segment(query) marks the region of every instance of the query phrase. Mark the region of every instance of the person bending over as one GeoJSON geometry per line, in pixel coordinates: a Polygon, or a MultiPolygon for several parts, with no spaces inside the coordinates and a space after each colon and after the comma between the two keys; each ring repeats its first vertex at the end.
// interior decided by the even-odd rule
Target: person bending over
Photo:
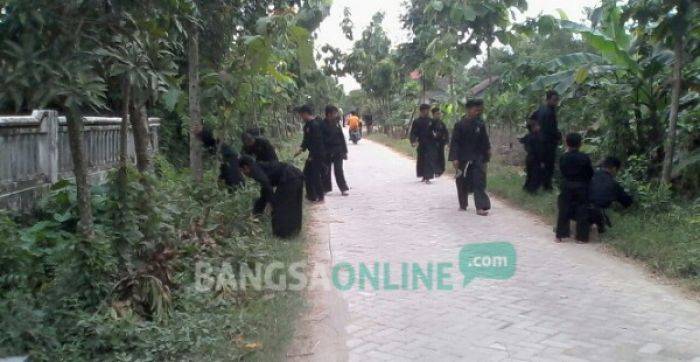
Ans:
{"type": "Polygon", "coordinates": [[[302,222],[303,175],[300,170],[290,164],[279,162],[256,162],[251,156],[242,156],[239,162],[239,167],[244,175],[256,181],[260,187],[260,197],[254,202],[253,215],[262,215],[268,205],[270,205],[272,229],[274,235],[281,238],[288,238],[297,235],[301,229],[302,222]]]}
{"type": "Polygon", "coordinates": [[[621,204],[625,209],[633,204],[633,198],[628,194],[615,178],[621,167],[621,161],[615,157],[607,157],[593,175],[589,190],[589,199],[591,204],[590,211],[590,222],[596,225],[599,233],[604,233],[607,226],[613,226],[605,212],[607,208],[611,207],[614,202],[621,204]]]}

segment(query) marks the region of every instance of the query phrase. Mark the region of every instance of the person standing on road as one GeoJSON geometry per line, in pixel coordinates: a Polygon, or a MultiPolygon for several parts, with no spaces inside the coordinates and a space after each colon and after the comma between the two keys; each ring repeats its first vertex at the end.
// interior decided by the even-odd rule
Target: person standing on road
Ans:
{"type": "Polygon", "coordinates": [[[431,125],[432,131],[437,143],[437,162],[436,175],[441,176],[445,171],[446,167],[445,148],[449,141],[449,132],[445,124],[442,120],[443,115],[439,107],[433,107],[432,112],[433,124],[431,125]]]}
{"type": "Polygon", "coordinates": [[[453,164],[457,172],[456,183],[460,210],[466,210],[468,205],[468,194],[474,192],[474,200],[478,215],[486,216],[491,207],[490,200],[486,192],[486,178],[487,164],[490,159],[490,143],[485,124],[481,117],[484,107],[483,99],[468,100],[466,104],[467,115],[454,126],[450,147],[449,159],[453,164]]]}
{"type": "Polygon", "coordinates": [[[322,185],[322,177],[324,162],[326,155],[325,146],[323,138],[323,121],[318,117],[314,115],[313,108],[309,105],[304,105],[297,108],[297,112],[304,121],[303,133],[303,140],[299,150],[295,153],[295,157],[306,151],[309,152],[307,160],[305,164],[304,170],[307,198],[310,202],[319,203],[324,202],[324,193],[322,185]]]}
{"type": "Polygon", "coordinates": [[[556,110],[560,102],[560,98],[557,92],[553,90],[546,91],[546,98],[545,103],[536,111],[531,115],[530,119],[539,124],[541,130],[543,171],[541,182],[545,191],[552,191],[552,182],[556,160],[557,149],[561,142],[562,136],[557,124],[556,110]]]}
{"type": "Polygon", "coordinates": [[[348,152],[346,141],[341,127],[339,123],[340,118],[338,108],[329,104],[325,109],[325,117],[323,126],[325,146],[327,154],[323,177],[323,183],[324,191],[328,192],[332,191],[332,185],[331,168],[333,168],[337,185],[341,192],[342,196],[348,196],[348,192],[349,188],[346,182],[343,169],[343,160],[346,160],[348,152]]]}
{"type": "Polygon", "coordinates": [[[412,123],[409,135],[412,147],[417,147],[416,170],[416,174],[418,178],[422,178],[422,182],[429,184],[438,172],[438,168],[437,164],[438,158],[438,144],[432,131],[433,120],[429,116],[431,107],[427,104],[422,104],[419,109],[420,113],[418,117],[412,123]]]}
{"type": "Polygon", "coordinates": [[[588,242],[589,234],[589,204],[588,197],[590,182],[594,172],[591,161],[588,155],[579,151],[582,143],[582,136],[577,133],[570,133],[566,137],[567,152],[560,158],[560,169],[563,177],[560,193],[557,200],[558,210],[557,224],[555,230],[557,242],[562,242],[564,238],[570,237],[570,222],[573,218],[576,223],[575,239],[580,243],[588,242]]]}

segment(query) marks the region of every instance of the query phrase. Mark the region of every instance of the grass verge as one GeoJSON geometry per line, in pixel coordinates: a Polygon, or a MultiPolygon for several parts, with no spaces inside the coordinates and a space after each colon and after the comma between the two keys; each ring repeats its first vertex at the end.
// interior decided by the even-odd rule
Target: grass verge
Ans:
{"type": "MultiPolygon", "coordinates": [[[[634,208],[620,211],[614,210],[609,213],[614,226],[605,234],[600,236],[601,241],[608,244],[624,255],[644,262],[653,272],[676,279],[692,291],[700,293],[700,222],[698,205],[676,203],[665,207],[661,210],[634,208]]],[[[515,206],[543,217],[553,223],[556,217],[556,193],[532,195],[522,190],[524,177],[520,168],[493,162],[489,165],[488,178],[488,190],[515,206]]],[[[372,140],[385,145],[409,157],[414,157],[414,151],[407,140],[396,140],[378,132],[367,137],[372,140]]]]}

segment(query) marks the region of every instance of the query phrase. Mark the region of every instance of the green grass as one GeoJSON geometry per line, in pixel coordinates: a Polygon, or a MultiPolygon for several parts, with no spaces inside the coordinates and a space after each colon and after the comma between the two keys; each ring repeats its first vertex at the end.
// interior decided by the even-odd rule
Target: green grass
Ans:
{"type": "MultiPolygon", "coordinates": [[[[642,261],[654,272],[669,277],[677,279],[695,293],[700,291],[700,222],[697,205],[679,203],[666,207],[662,210],[646,210],[634,207],[630,210],[614,211],[609,212],[613,225],[601,238],[602,242],[610,245],[623,255],[642,261]]],[[[488,179],[488,190],[514,206],[536,214],[553,224],[556,217],[556,193],[543,193],[532,195],[522,190],[523,178],[521,168],[502,164],[496,161],[489,164],[488,179]]],[[[390,147],[403,154],[413,157],[414,153],[408,141],[392,139],[382,134],[372,134],[369,138],[390,147]]]]}

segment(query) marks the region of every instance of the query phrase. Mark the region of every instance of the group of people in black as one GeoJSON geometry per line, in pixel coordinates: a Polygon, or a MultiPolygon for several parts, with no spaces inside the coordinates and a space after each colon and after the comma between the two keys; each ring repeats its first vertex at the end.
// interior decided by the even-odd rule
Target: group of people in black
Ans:
{"type": "Polygon", "coordinates": [[[410,140],[412,145],[417,148],[417,160],[416,165],[417,177],[421,178],[426,184],[430,184],[433,178],[441,176],[445,170],[445,148],[449,143],[449,155],[448,160],[452,162],[456,173],[456,185],[460,210],[466,210],[468,205],[468,193],[474,193],[474,200],[478,215],[486,216],[491,207],[489,198],[486,192],[486,165],[490,159],[490,142],[485,124],[481,117],[484,107],[484,100],[477,99],[466,102],[467,114],[458,122],[454,126],[451,139],[448,129],[442,119],[442,111],[437,107],[432,109],[432,118],[428,117],[431,110],[430,105],[424,104],[419,107],[420,115],[413,121],[410,131],[410,140]]]}
{"type": "Polygon", "coordinates": [[[233,190],[243,185],[245,176],[255,181],[260,186],[260,196],[253,204],[253,215],[262,215],[270,205],[272,229],[274,235],[283,238],[293,237],[301,231],[304,189],[306,185],[306,196],[309,201],[316,203],[323,202],[325,194],[332,191],[331,168],[334,172],[337,184],[343,196],[348,196],[348,187],[343,170],[343,160],[347,159],[348,150],[340,123],[341,118],[337,107],[330,105],[326,107],[324,120],[315,116],[311,106],[305,105],[297,108],[297,112],[304,122],[302,143],[295,156],[308,151],[308,155],[303,172],[291,164],[279,161],[276,150],[270,141],[266,139],[260,129],[249,129],[241,134],[242,154],[240,155],[229,145],[215,138],[211,130],[204,128],[198,131],[196,135],[207,151],[220,157],[220,180],[233,190]]]}
{"type": "MultiPolygon", "coordinates": [[[[555,232],[558,243],[571,236],[570,224],[573,219],[576,223],[575,238],[577,242],[583,243],[588,242],[591,225],[596,225],[600,234],[611,224],[605,212],[615,201],[628,208],[634,202],[630,196],[614,178],[621,167],[621,161],[614,157],[606,157],[595,171],[589,156],[581,151],[582,137],[579,133],[568,133],[565,138],[567,151],[559,158],[559,168],[561,176],[560,192],[557,201],[558,212],[555,232]]],[[[526,152],[526,179],[523,188],[530,193],[536,193],[540,188],[551,192],[558,147],[561,143],[562,135],[558,128],[556,113],[560,98],[556,91],[548,91],[543,105],[529,117],[527,124],[528,133],[521,140],[526,152]]]]}
{"type": "MultiPolygon", "coordinates": [[[[468,195],[472,192],[477,215],[487,216],[491,207],[490,200],[486,192],[486,169],[491,157],[491,147],[486,126],[482,118],[484,107],[484,100],[474,99],[466,102],[466,115],[454,125],[451,137],[442,119],[440,108],[432,108],[433,117],[428,117],[431,107],[425,103],[419,107],[420,115],[412,123],[409,137],[412,145],[417,148],[416,174],[426,183],[445,172],[445,146],[449,143],[448,161],[452,161],[456,174],[456,181],[459,209],[466,210],[468,205],[468,195]]],[[[621,167],[621,161],[614,157],[606,157],[595,171],[588,155],[580,151],[582,136],[577,133],[570,133],[565,138],[567,150],[559,159],[559,168],[561,176],[560,193],[557,200],[558,212],[556,228],[556,240],[560,241],[571,236],[570,224],[573,219],[576,223],[575,239],[579,242],[588,242],[591,225],[596,225],[599,232],[604,232],[606,227],[612,224],[604,211],[616,201],[626,208],[632,204],[632,199],[614,178],[621,167]]],[[[558,127],[556,112],[561,98],[556,91],[547,91],[544,104],[531,115],[527,122],[528,133],[520,139],[526,151],[525,167],[526,177],[523,189],[531,194],[539,190],[552,191],[558,149],[563,137],[558,127]]]]}

